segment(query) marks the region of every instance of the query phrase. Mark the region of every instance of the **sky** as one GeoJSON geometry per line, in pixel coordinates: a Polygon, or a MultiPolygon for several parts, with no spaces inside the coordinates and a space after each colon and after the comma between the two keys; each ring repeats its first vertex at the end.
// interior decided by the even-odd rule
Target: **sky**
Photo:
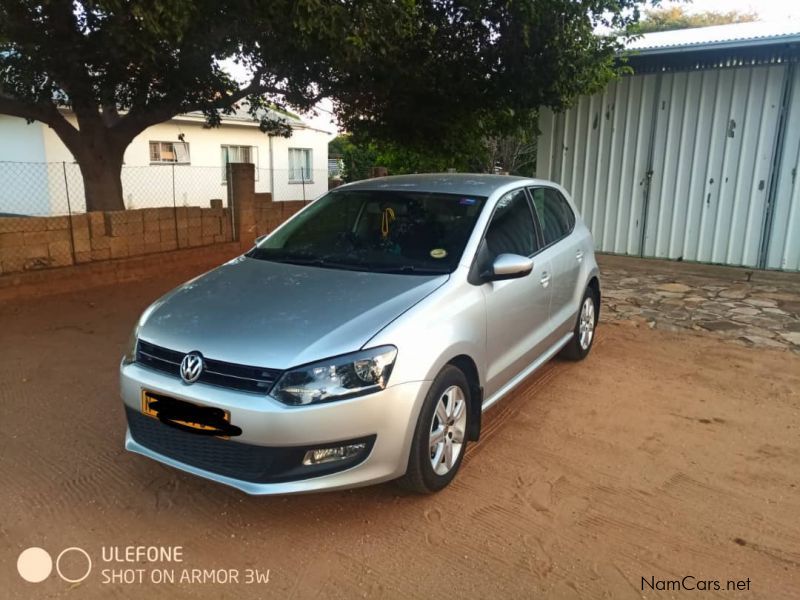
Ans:
{"type": "Polygon", "coordinates": [[[734,10],[740,12],[756,12],[763,21],[784,21],[788,19],[800,21],[800,0],[761,0],[757,1],[749,0],[695,0],[688,4],[680,2],[662,2],[662,6],[683,5],[688,12],[701,12],[705,11],[726,12],[734,10]]]}

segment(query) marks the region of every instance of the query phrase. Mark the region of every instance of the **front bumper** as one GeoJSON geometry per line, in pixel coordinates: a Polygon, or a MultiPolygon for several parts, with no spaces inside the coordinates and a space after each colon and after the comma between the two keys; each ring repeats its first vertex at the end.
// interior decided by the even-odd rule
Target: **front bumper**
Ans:
{"type": "MultiPolygon", "coordinates": [[[[134,364],[120,366],[121,395],[130,419],[151,419],[141,414],[141,395],[143,389],[202,405],[214,406],[230,411],[231,423],[242,429],[242,435],[230,440],[210,438],[201,451],[208,452],[221,451],[216,467],[200,468],[148,446],[150,438],[141,434],[142,429],[129,426],[124,447],[129,450],[190,473],[234,487],[250,494],[285,494],[348,488],[377,483],[399,477],[405,472],[411,441],[419,411],[430,383],[423,381],[393,385],[380,392],[357,398],[313,406],[288,407],[271,398],[198,383],[186,385],[177,379],[134,364]],[[265,477],[251,477],[246,470],[239,476],[230,476],[237,471],[221,467],[231,453],[219,444],[239,444],[237,450],[248,447],[251,465],[262,449],[268,457],[273,450],[284,456],[293,456],[292,449],[298,447],[318,447],[361,439],[370,439],[371,447],[366,458],[354,465],[333,473],[317,476],[302,473],[303,465],[297,465],[298,478],[270,483],[251,480],[265,477]]],[[[165,428],[161,435],[179,434],[196,435],[177,431],[154,420],[154,425],[165,428]]],[[[204,461],[194,462],[206,466],[215,464],[216,456],[206,457],[204,461]]]]}

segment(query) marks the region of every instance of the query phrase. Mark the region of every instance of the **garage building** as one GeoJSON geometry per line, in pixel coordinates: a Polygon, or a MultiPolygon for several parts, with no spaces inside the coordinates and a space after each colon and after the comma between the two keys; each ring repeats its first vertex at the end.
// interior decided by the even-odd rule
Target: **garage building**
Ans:
{"type": "Polygon", "coordinates": [[[609,84],[600,94],[578,98],[572,108],[558,114],[545,109],[540,116],[537,176],[559,182],[570,191],[594,235],[597,250],[611,253],[793,271],[800,270],[800,69],[800,25],[756,22],[649,34],[630,44],[629,63],[634,73],[609,84]]]}

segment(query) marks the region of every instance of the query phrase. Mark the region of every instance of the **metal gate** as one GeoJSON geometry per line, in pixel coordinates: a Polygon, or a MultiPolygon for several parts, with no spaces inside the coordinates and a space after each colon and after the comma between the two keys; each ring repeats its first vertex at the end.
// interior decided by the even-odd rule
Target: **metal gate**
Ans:
{"type": "Polygon", "coordinates": [[[604,252],[744,266],[800,270],[800,191],[795,181],[800,153],[800,86],[794,65],[785,63],[655,73],[621,78],[593,97],[581,97],[573,108],[562,113],[541,112],[537,176],[558,181],[571,192],[594,236],[597,249],[604,252]]]}

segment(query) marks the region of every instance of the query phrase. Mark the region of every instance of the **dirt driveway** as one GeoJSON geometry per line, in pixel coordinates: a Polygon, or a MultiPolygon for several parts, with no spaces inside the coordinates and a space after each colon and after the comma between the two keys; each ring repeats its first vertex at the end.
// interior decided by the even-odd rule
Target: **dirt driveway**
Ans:
{"type": "MultiPolygon", "coordinates": [[[[658,589],[689,575],[685,583],[732,580],[750,588],[732,596],[771,599],[800,597],[800,359],[790,351],[747,348],[704,334],[659,331],[622,321],[604,325],[592,356],[582,364],[553,362],[488,414],[482,442],[472,448],[455,485],[434,497],[407,496],[392,485],[321,495],[255,498],[178,472],[121,450],[125,425],[117,391],[117,362],[133,321],[148,302],[178,282],[174,279],[126,285],[0,306],[0,467],[5,481],[0,491],[0,580],[5,598],[223,597],[318,598],[390,597],[405,598],[673,598],[683,594],[650,590],[643,577],[658,589]],[[42,583],[24,583],[17,573],[17,557],[29,546],[43,547],[55,558],[65,548],[77,546],[89,553],[94,569],[84,581],[70,586],[54,573],[42,583]],[[103,561],[108,547],[143,546],[182,546],[182,562],[103,561]],[[185,568],[199,580],[216,577],[217,583],[151,583],[173,575],[179,582],[185,568]],[[237,569],[239,583],[222,583],[222,569],[237,569]],[[262,583],[244,583],[249,568],[262,575],[262,583]],[[145,583],[136,583],[139,568],[145,583]]],[[[68,579],[78,579],[87,567],[80,552],[69,551],[58,566],[68,579]]],[[[722,597],[728,593],[686,593],[686,597],[722,597]]]]}

